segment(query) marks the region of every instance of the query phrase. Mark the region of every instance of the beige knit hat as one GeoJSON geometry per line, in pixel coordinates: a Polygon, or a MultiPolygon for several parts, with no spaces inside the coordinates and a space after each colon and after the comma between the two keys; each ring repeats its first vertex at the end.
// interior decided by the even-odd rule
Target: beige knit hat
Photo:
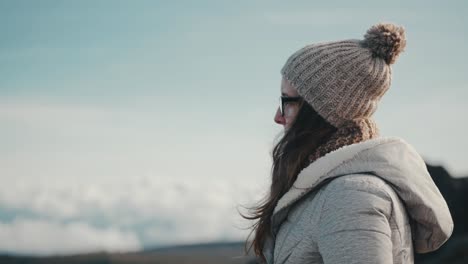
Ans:
{"type": "Polygon", "coordinates": [[[281,71],[282,75],[297,89],[299,95],[313,107],[315,111],[331,124],[338,128],[351,122],[369,127],[369,134],[376,128],[371,118],[377,107],[377,103],[390,86],[391,82],[391,66],[403,50],[406,44],[404,28],[393,24],[378,24],[371,27],[364,36],[364,40],[357,40],[353,39],[308,45],[294,53],[287,61],[281,71]]]}

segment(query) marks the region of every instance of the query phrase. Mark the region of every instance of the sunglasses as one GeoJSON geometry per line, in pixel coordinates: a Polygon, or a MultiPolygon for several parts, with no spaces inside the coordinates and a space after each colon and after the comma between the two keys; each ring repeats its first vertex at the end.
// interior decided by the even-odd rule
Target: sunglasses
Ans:
{"type": "Polygon", "coordinates": [[[294,102],[295,103],[300,101],[301,99],[301,97],[296,97],[280,96],[279,101],[279,107],[281,115],[282,116],[284,116],[285,105],[288,103],[294,102]]]}

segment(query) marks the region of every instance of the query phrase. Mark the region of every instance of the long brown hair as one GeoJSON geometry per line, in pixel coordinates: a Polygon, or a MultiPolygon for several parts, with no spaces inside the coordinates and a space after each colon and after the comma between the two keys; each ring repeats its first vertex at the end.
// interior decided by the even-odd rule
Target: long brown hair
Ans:
{"type": "Polygon", "coordinates": [[[250,216],[241,215],[245,218],[251,220],[258,220],[252,226],[252,230],[247,240],[254,232],[255,236],[249,247],[247,241],[246,248],[247,252],[254,248],[254,253],[264,261],[263,246],[268,236],[271,236],[271,224],[270,220],[277,202],[289,189],[293,184],[297,177],[300,171],[310,163],[309,156],[316,151],[319,146],[325,142],[335,133],[337,129],[327,122],[307,103],[303,100],[301,100],[298,113],[292,125],[285,133],[273,149],[272,154],[273,161],[271,174],[272,178],[270,191],[266,198],[256,206],[250,209],[250,216]]]}

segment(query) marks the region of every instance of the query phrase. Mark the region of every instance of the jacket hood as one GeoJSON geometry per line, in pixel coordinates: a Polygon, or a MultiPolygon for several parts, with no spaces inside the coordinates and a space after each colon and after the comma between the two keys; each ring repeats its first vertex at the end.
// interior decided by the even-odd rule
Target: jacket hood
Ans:
{"type": "Polygon", "coordinates": [[[423,253],[433,251],[440,247],[451,236],[453,229],[453,221],[446,202],[428,172],[425,162],[413,147],[400,138],[388,138],[381,137],[342,147],[318,159],[300,172],[293,186],[279,201],[274,211],[273,217],[280,211],[284,210],[325,181],[334,178],[351,174],[358,174],[362,173],[371,174],[381,178],[391,186],[406,206],[409,217],[413,220],[412,230],[414,245],[416,252],[423,253]]]}

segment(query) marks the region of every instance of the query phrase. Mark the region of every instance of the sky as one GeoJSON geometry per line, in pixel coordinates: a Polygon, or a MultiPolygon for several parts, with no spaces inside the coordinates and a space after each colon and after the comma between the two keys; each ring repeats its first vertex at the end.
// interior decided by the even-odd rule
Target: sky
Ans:
{"type": "Polygon", "coordinates": [[[0,0],[0,252],[40,255],[81,253],[98,250],[125,251],[189,243],[244,240],[250,224],[239,217],[238,211],[264,196],[268,187],[272,146],[283,130],[273,122],[280,91],[280,69],[290,55],[298,49],[310,43],[347,39],[360,39],[371,25],[380,22],[392,22],[406,27],[407,47],[393,66],[392,86],[381,101],[375,116],[383,136],[399,136],[414,146],[429,163],[444,166],[454,176],[468,176],[465,152],[468,148],[468,103],[468,72],[466,48],[468,44],[468,4],[464,1],[391,1],[358,1],[265,1],[251,0],[231,1],[209,0],[187,1],[50,1],[0,0]]]}

